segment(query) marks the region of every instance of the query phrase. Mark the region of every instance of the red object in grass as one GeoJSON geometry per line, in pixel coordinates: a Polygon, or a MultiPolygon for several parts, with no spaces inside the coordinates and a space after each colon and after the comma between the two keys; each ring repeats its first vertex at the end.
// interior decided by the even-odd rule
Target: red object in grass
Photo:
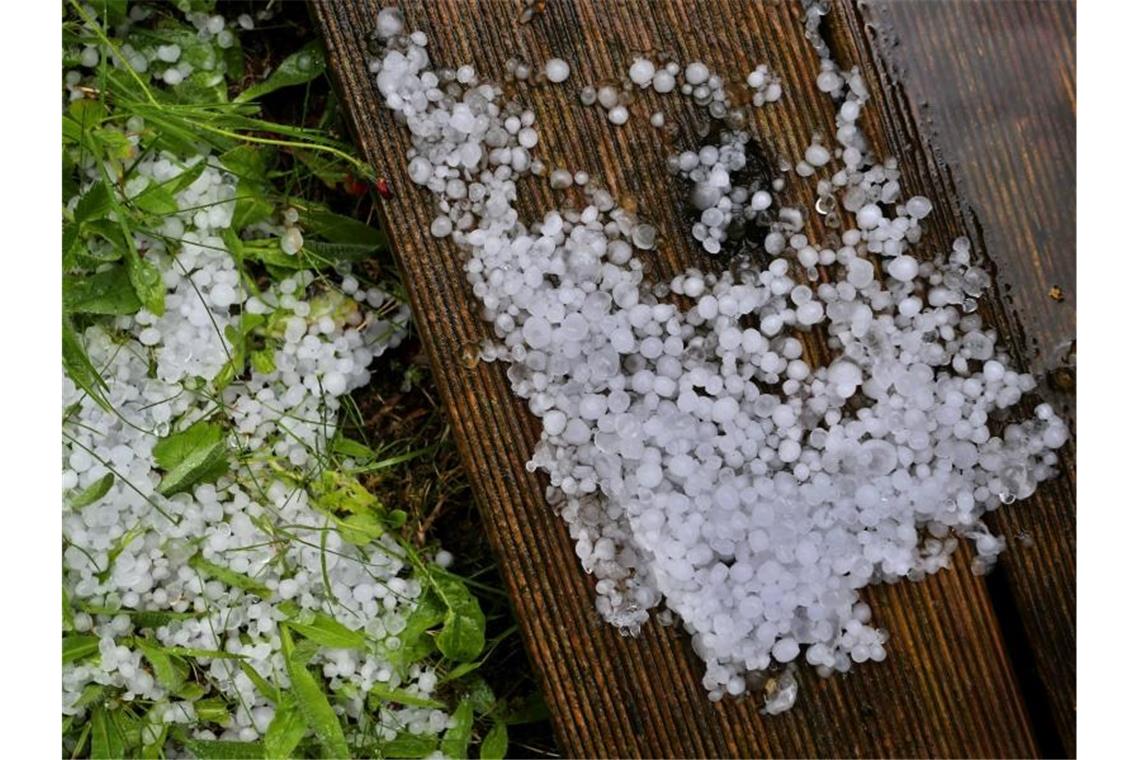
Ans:
{"type": "Polygon", "coordinates": [[[354,197],[361,197],[366,193],[368,188],[366,184],[350,174],[346,174],[343,183],[345,191],[350,195],[354,197]]]}
{"type": "Polygon", "coordinates": [[[391,189],[386,179],[382,177],[376,181],[376,187],[381,197],[386,200],[390,199],[393,194],[391,189]]]}

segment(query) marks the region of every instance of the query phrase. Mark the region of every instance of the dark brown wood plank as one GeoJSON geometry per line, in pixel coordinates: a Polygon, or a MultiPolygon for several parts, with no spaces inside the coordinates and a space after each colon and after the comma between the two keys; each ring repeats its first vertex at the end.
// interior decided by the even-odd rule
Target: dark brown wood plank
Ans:
{"type": "MultiPolygon", "coordinates": [[[[538,424],[510,393],[502,367],[469,361],[479,340],[486,335],[462,274],[462,252],[427,235],[432,203],[405,176],[407,136],[381,105],[366,67],[366,49],[378,3],[317,2],[314,6],[359,142],[396,194],[382,209],[429,356],[518,616],[526,645],[539,673],[563,748],[575,756],[1028,756],[1038,751],[984,582],[970,574],[963,554],[952,569],[921,583],[872,588],[866,595],[879,624],[892,633],[889,659],[825,681],[801,672],[801,695],[795,710],[772,718],[759,715],[759,697],[709,703],[700,684],[700,665],[683,636],[653,624],[638,639],[623,638],[594,612],[591,582],[582,572],[561,519],[544,503],[542,479],[523,468],[538,434],[538,424]]],[[[681,191],[663,169],[663,159],[677,144],[695,145],[696,113],[674,99],[649,95],[634,102],[631,123],[619,131],[606,123],[603,114],[576,106],[576,87],[622,76],[634,51],[667,50],[686,60],[699,57],[727,76],[742,77],[757,63],[766,62],[784,79],[788,96],[775,106],[754,110],[753,129],[772,156],[798,156],[815,131],[828,131],[833,107],[814,85],[818,61],[802,36],[798,6],[791,3],[683,2],[570,3],[551,0],[529,25],[515,23],[522,4],[444,0],[403,4],[413,25],[426,31],[436,64],[475,63],[482,74],[497,77],[514,54],[537,64],[556,54],[571,62],[570,84],[520,90],[539,115],[542,156],[548,166],[587,170],[630,198],[653,201],[639,210],[657,223],[664,243],[649,268],[662,277],[699,262],[684,231],[681,191]],[[661,105],[683,128],[666,140],[648,125],[647,115],[661,105]]],[[[524,182],[520,206],[525,214],[555,202],[548,188],[524,182]]],[[[844,18],[836,32],[859,54],[870,55],[861,29],[844,18]]],[[[890,123],[899,104],[877,93],[874,108],[890,123]]],[[[792,201],[807,203],[807,191],[792,201]]]]}
{"type": "MultiPolygon", "coordinates": [[[[1024,366],[1038,374],[1052,371],[1075,335],[1076,304],[1075,209],[1075,3],[1010,0],[1003,2],[889,2],[872,5],[867,16],[875,25],[876,46],[894,79],[902,83],[913,115],[930,139],[926,145],[953,180],[961,207],[976,217],[975,238],[991,257],[1003,299],[991,305],[1024,366]],[[1063,302],[1049,296],[1054,285],[1061,287],[1063,302]]],[[[1028,691],[1040,689],[1059,750],[1072,757],[1076,751],[1076,663],[1075,648],[1076,578],[1075,459],[1071,445],[1062,452],[1064,477],[1045,484],[1031,500],[993,515],[993,526],[1012,540],[992,582],[1005,586],[1015,609],[1001,610],[1009,625],[1023,627],[1029,673],[1021,674],[1028,691]]],[[[1074,422],[1075,394],[1054,389],[1045,395],[1074,422]]]]}

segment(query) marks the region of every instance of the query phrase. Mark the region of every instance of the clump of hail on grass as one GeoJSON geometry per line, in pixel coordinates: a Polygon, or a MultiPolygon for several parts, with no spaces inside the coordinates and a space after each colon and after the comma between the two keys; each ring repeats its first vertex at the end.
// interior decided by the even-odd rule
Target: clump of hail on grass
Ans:
{"type": "MultiPolygon", "coordinates": [[[[584,185],[588,205],[523,219],[514,205],[519,183],[535,168],[536,116],[492,82],[432,69],[422,32],[405,34],[397,11],[382,10],[378,29],[386,51],[372,64],[381,97],[412,134],[409,175],[438,199],[433,231],[467,252],[466,276],[496,334],[483,357],[506,362],[513,389],[543,423],[530,468],[549,475],[548,500],[564,517],[585,570],[597,576],[597,609],[606,620],[634,634],[661,602],[681,619],[706,667],[704,683],[712,699],[744,693],[748,674],[801,657],[825,674],[886,657],[886,633],[874,627],[858,591],[871,582],[921,578],[946,566],[962,535],[973,541],[982,571],[1005,545],[980,521],[984,512],[1030,495],[1053,472],[1068,429],[1048,405],[995,433],[989,426],[1034,387],[1033,377],[1012,370],[1008,356],[974,311],[990,280],[962,238],[948,250],[915,254],[932,203],[920,195],[903,200],[896,161],[872,162],[856,122],[869,96],[858,70],[843,72],[825,55],[818,82],[837,102],[835,151],[818,140],[804,152],[805,174],[828,170],[818,194],[833,206],[837,196],[853,220],[833,250],[809,240],[801,211],[778,207],[783,181],[733,183],[745,162],[746,132],[728,130],[721,141],[671,158],[671,166],[688,182],[700,218],[692,233],[709,253],[724,251],[730,227],[759,227],[767,260],[741,259],[730,273],[683,272],[664,287],[647,282],[637,252],[655,248],[655,228],[616,205],[610,191],[560,168],[549,175],[554,188],[584,185]],[[805,360],[802,334],[825,330],[832,357],[816,365],[805,360]],[[828,267],[828,282],[819,282],[818,267],[828,267]]],[[[722,84],[701,61],[663,66],[635,58],[628,75],[635,86],[668,93],[683,75],[682,90],[713,108],[722,84]]],[[[789,674],[768,700],[770,713],[791,707],[796,684],[789,674]]],[[[621,105],[613,92],[587,87],[581,101],[611,109],[621,105]]],[[[768,94],[771,75],[758,69],[750,79],[768,94]]]]}
{"type": "MultiPolygon", "coordinates": [[[[91,267],[64,299],[82,325],[75,336],[102,384],[63,378],[63,569],[66,613],[62,689],[63,714],[77,726],[91,721],[112,732],[112,738],[91,736],[91,751],[113,751],[123,727],[138,729],[128,748],[183,755],[187,746],[173,740],[249,742],[265,737],[290,754],[307,733],[324,754],[340,751],[341,730],[313,729],[313,706],[329,700],[331,720],[358,727],[354,747],[427,739],[427,752],[457,720],[432,696],[440,679],[430,651],[416,648],[444,613],[423,613],[424,581],[436,571],[394,538],[372,497],[352,477],[353,458],[333,460],[332,446],[348,393],[369,383],[372,362],[405,336],[409,310],[381,288],[364,284],[343,261],[333,272],[313,269],[300,227],[308,222],[294,207],[248,224],[250,170],[232,171],[244,149],[220,156],[213,150],[170,152],[147,143],[165,128],[136,117],[109,120],[98,128],[104,144],[123,145],[123,166],[131,166],[117,203],[145,210],[164,204],[154,228],[132,233],[159,306],[140,306],[112,241],[91,236],[79,257],[91,267]],[[259,259],[273,275],[252,275],[247,263],[259,259]]],[[[173,89],[217,68],[186,69],[183,49],[123,30],[147,15],[138,5],[118,32],[117,52],[97,43],[74,52],[80,66],[65,75],[74,101],[89,97],[93,68],[132,69],[173,89]]],[[[125,212],[108,210],[106,166],[78,150],[79,184],[66,209],[89,224],[101,207],[111,231],[125,212]]],[[[207,66],[206,49],[228,49],[234,30],[219,17],[190,13],[196,60],[207,66]]]]}

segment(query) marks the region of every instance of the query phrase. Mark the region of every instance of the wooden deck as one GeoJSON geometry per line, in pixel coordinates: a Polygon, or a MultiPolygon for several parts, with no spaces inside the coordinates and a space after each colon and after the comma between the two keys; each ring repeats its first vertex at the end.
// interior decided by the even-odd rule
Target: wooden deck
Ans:
{"type": "MultiPolygon", "coordinates": [[[[471,361],[476,345],[491,332],[480,320],[463,274],[463,253],[428,234],[432,199],[409,181],[404,167],[409,138],[380,102],[365,62],[379,1],[316,0],[313,5],[360,147],[394,193],[381,207],[423,339],[518,617],[526,647],[542,683],[562,749],[570,756],[1028,756],[1075,754],[1075,474],[1071,446],[1062,452],[1063,474],[1032,498],[995,516],[993,525],[1012,539],[996,573],[983,579],[970,574],[967,552],[959,551],[953,568],[919,584],[873,587],[865,593],[877,623],[891,633],[886,662],[859,666],[849,675],[824,680],[801,668],[799,700],[792,712],[765,718],[758,696],[710,704],[700,683],[701,667],[683,634],[651,624],[635,639],[623,638],[594,612],[592,582],[582,571],[562,520],[543,500],[544,479],[524,469],[540,425],[510,392],[503,367],[471,361]]],[[[964,230],[993,255],[1005,291],[983,307],[1026,367],[1044,368],[1053,345],[1073,336],[1073,303],[1049,300],[1048,287],[1073,280],[1073,8],[1069,4],[1003,3],[983,8],[964,3],[891,3],[862,9],[854,0],[834,0],[825,33],[841,66],[860,65],[873,93],[864,128],[877,152],[901,157],[904,189],[937,199],[927,237],[942,250],[964,230]],[[933,130],[951,160],[960,191],[928,138],[933,130]],[[979,73],[978,60],[1012,67],[999,77],[979,73]],[[974,47],[959,51],[965,33],[974,47]]],[[[696,111],[676,97],[660,99],[660,106],[681,130],[666,140],[647,123],[655,95],[635,100],[630,123],[620,130],[605,122],[604,112],[577,107],[577,88],[623,75],[636,51],[664,50],[737,78],[764,62],[784,79],[786,96],[776,104],[752,110],[752,129],[771,156],[798,156],[814,133],[833,129],[833,106],[814,84],[818,61],[803,35],[798,3],[727,0],[548,1],[529,23],[520,23],[521,0],[401,2],[412,27],[425,31],[436,64],[474,63],[482,74],[497,76],[512,55],[538,64],[555,54],[571,62],[571,79],[564,85],[521,89],[539,116],[540,152],[547,165],[587,170],[637,199],[657,199],[643,211],[659,226],[661,249],[647,268],[662,279],[690,265],[711,266],[687,245],[681,190],[661,168],[674,143],[695,145],[696,111]]],[[[550,188],[524,182],[520,207],[524,214],[554,203],[550,188]]]]}

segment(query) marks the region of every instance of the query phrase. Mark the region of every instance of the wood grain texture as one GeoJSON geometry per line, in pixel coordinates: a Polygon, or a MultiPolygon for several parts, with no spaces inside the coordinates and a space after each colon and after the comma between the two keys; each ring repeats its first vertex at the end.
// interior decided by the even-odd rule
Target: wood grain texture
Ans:
{"type": "MultiPolygon", "coordinates": [[[[953,568],[921,583],[868,589],[876,622],[891,633],[887,662],[861,666],[849,675],[825,680],[803,672],[796,709],[777,717],[761,717],[759,697],[709,703],[700,684],[701,665],[677,630],[649,624],[638,639],[623,638],[595,614],[591,581],[582,573],[564,524],[543,499],[544,480],[523,467],[538,436],[539,425],[509,390],[503,367],[472,362],[473,350],[488,333],[462,275],[463,252],[428,235],[432,201],[406,178],[407,135],[383,107],[365,64],[377,3],[318,2],[313,5],[358,141],[395,194],[382,208],[421,334],[520,622],[523,638],[541,679],[562,747],[571,756],[1026,756],[1040,752],[985,582],[968,573],[968,558],[959,552],[953,568]]],[[[600,112],[577,105],[577,88],[622,76],[635,52],[665,50],[681,60],[702,59],[730,78],[740,78],[762,61],[784,79],[786,97],[774,106],[751,110],[752,129],[771,158],[798,156],[814,132],[829,133],[834,117],[831,103],[814,87],[817,59],[803,38],[798,5],[780,2],[550,2],[529,24],[516,23],[521,3],[462,0],[402,4],[412,25],[425,30],[437,66],[474,62],[483,75],[499,79],[507,59],[516,55],[536,64],[555,54],[571,62],[572,78],[563,86],[519,86],[519,94],[538,113],[541,156],[548,166],[587,170],[622,196],[643,202],[639,209],[660,228],[660,251],[646,263],[661,279],[692,265],[711,266],[688,242],[681,189],[663,168],[668,153],[697,144],[701,116],[681,98],[649,94],[634,101],[630,125],[614,129],[600,112]],[[648,114],[661,108],[680,129],[664,135],[648,126],[648,114]]],[[[859,10],[840,2],[827,30],[840,61],[873,71],[869,134],[878,152],[903,156],[908,188],[939,198],[953,197],[949,179],[927,165],[917,125],[902,94],[873,72],[876,62],[859,10]]],[[[525,181],[520,188],[522,214],[534,214],[556,202],[545,184],[525,181]]],[[[956,210],[939,208],[931,244],[944,248],[961,227],[956,210]]],[[[793,180],[789,201],[808,206],[811,189],[793,180]]],[[[824,238],[821,220],[812,215],[814,237],[824,238]]],[[[808,349],[815,358],[826,354],[817,339],[808,349]]]]}
{"type": "MultiPolygon", "coordinates": [[[[953,178],[962,210],[976,218],[975,237],[992,260],[1004,298],[991,306],[1024,367],[1041,374],[1055,367],[1059,347],[1066,347],[1075,336],[1075,3],[1010,0],[1003,2],[885,2],[872,5],[868,16],[875,23],[876,51],[906,92],[911,112],[922,127],[926,145],[953,178]],[[1066,300],[1058,302],[1048,295],[1054,284],[1060,287],[1066,300]]],[[[1063,452],[1064,477],[1046,484],[1033,499],[993,515],[993,526],[1011,539],[1011,550],[1003,556],[993,582],[1009,588],[993,589],[1011,602],[1008,625],[1022,626],[1030,672],[1021,674],[1027,693],[1041,689],[1058,746],[1069,757],[1076,753],[1076,659],[1075,655],[1076,571],[1075,459],[1071,447],[1063,452]]],[[[1075,394],[1046,394],[1074,423],[1075,394]]]]}

